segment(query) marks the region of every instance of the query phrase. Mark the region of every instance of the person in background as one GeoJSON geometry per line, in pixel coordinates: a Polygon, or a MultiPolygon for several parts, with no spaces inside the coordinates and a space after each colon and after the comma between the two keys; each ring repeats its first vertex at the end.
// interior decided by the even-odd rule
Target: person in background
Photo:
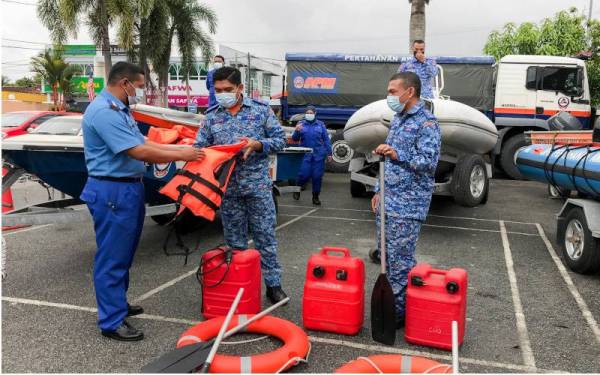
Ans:
{"type": "Polygon", "coordinates": [[[386,228],[382,229],[380,225],[381,213],[379,209],[379,182],[375,187],[375,194],[372,200],[372,209],[377,213],[378,243],[380,238],[379,231],[385,230],[387,270],[395,297],[398,328],[404,327],[405,297],[409,271],[416,265],[415,252],[420,229],[427,216],[434,188],[434,176],[440,154],[441,140],[440,128],[436,118],[427,110],[420,98],[421,83],[418,76],[410,71],[392,75],[388,85],[388,105],[395,113],[386,142],[378,146],[373,152],[385,157],[384,172],[386,228]]]}
{"type": "Polygon", "coordinates": [[[129,272],[140,238],[145,216],[144,186],[142,180],[146,167],[144,163],[167,163],[175,161],[192,161],[204,157],[204,151],[189,146],[161,145],[145,140],[131,114],[129,106],[137,103],[143,94],[145,82],[144,72],[139,66],[126,62],[118,62],[110,70],[106,88],[89,105],[84,113],[82,126],[85,159],[89,178],[79,198],[88,206],[93,219],[96,238],[97,250],[94,260],[93,278],[98,308],[98,325],[103,335],[112,339],[124,341],[135,341],[143,339],[143,333],[131,325],[125,318],[143,313],[143,307],[130,305],[127,300],[127,292],[129,284],[129,272]]]}
{"type": "Polygon", "coordinates": [[[213,68],[208,72],[206,82],[206,87],[209,91],[209,101],[207,109],[217,104],[215,94],[214,83],[213,78],[214,72],[218,69],[223,67],[225,62],[224,57],[220,55],[216,55],[213,59],[213,68]]]}
{"type": "MultiPolygon", "coordinates": [[[[316,110],[314,106],[308,106],[305,115],[304,119],[299,122],[291,136],[294,141],[301,141],[300,146],[305,147],[312,148],[312,153],[307,153],[304,157],[297,181],[297,186],[302,186],[312,179],[312,203],[315,205],[321,205],[319,196],[320,194],[325,165],[325,159],[331,160],[332,150],[329,136],[325,125],[323,122],[316,119],[316,110]]],[[[292,194],[295,200],[299,200],[300,196],[300,192],[296,192],[292,194]]]]}
{"type": "Polygon", "coordinates": [[[276,210],[272,194],[273,186],[269,171],[269,155],[283,149],[286,141],[284,131],[268,104],[258,100],[254,100],[243,96],[244,86],[241,82],[241,71],[232,67],[223,67],[215,71],[213,76],[216,98],[218,104],[208,109],[199,127],[195,147],[206,147],[212,145],[232,144],[245,140],[249,143],[243,150],[242,159],[234,168],[220,208],[225,240],[227,246],[233,249],[244,250],[248,248],[248,237],[251,232],[255,245],[261,254],[261,265],[267,290],[266,295],[272,303],[277,303],[287,297],[281,286],[281,268],[277,259],[276,220],[276,210]]]}
{"type": "Polygon", "coordinates": [[[413,57],[411,58],[400,66],[397,72],[413,72],[418,76],[421,82],[421,97],[423,98],[432,99],[434,96],[432,88],[432,84],[433,80],[438,73],[439,69],[434,59],[428,58],[425,55],[425,42],[422,40],[415,40],[413,43],[413,57]]]}

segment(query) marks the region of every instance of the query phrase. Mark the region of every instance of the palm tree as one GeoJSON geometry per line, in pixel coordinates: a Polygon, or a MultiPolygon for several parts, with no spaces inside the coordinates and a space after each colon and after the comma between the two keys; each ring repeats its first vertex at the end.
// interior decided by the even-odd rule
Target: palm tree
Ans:
{"type": "Polygon", "coordinates": [[[426,4],[429,4],[429,0],[408,0],[411,5],[410,27],[409,34],[409,52],[412,52],[412,44],[414,40],[425,40],[426,24],[425,10],[426,4]]]}
{"type": "Polygon", "coordinates": [[[56,110],[60,110],[64,108],[64,94],[70,92],[71,88],[70,80],[74,74],[76,69],[65,62],[62,56],[62,51],[59,47],[52,50],[48,49],[31,59],[31,63],[32,71],[37,73],[51,86],[53,103],[56,110]],[[59,95],[59,90],[63,92],[62,99],[59,95]]]}
{"type": "Polygon", "coordinates": [[[7,76],[2,75],[1,78],[2,76],[2,86],[6,86],[10,84],[11,83],[10,80],[7,76]]]}
{"type": "Polygon", "coordinates": [[[137,26],[139,43],[134,54],[143,68],[148,72],[150,64],[158,77],[158,88],[162,106],[168,106],[167,91],[170,61],[173,45],[173,39],[176,38],[178,49],[182,60],[182,76],[187,77],[194,67],[195,58],[195,50],[200,49],[204,61],[208,61],[213,53],[214,45],[210,35],[216,33],[217,23],[217,17],[213,9],[194,0],[155,0],[152,8],[147,17],[141,18],[137,26]],[[208,28],[208,32],[204,30],[205,24],[208,28]]]}

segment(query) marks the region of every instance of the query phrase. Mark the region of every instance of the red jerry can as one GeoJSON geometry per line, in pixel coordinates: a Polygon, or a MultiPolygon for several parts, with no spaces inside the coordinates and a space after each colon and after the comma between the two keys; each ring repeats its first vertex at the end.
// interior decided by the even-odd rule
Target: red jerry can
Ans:
{"type": "Polygon", "coordinates": [[[419,263],[411,270],[408,276],[409,283],[407,289],[406,297],[405,338],[408,343],[427,346],[448,350],[452,350],[452,321],[458,321],[458,342],[460,346],[464,340],[467,293],[467,271],[460,268],[453,268],[449,270],[434,269],[428,263],[419,263]]]}
{"type": "Polygon", "coordinates": [[[324,247],[319,253],[311,256],[308,262],[303,297],[303,326],[308,329],[332,332],[341,334],[354,335],[358,333],[362,327],[364,319],[364,297],[365,271],[364,262],[359,258],[351,256],[348,248],[324,247]],[[329,253],[341,253],[343,256],[334,256],[329,253]]]}
{"type": "Polygon", "coordinates": [[[253,249],[239,251],[222,248],[217,248],[206,252],[202,256],[201,263],[196,276],[202,287],[202,314],[207,319],[226,315],[240,288],[244,287],[244,292],[236,310],[235,314],[255,314],[261,311],[261,288],[262,284],[260,262],[260,253],[253,249]]]}

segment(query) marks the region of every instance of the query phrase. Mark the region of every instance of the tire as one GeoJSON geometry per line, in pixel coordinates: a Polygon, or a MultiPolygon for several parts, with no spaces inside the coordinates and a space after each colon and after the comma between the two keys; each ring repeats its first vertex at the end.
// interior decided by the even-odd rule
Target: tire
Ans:
{"type": "Polygon", "coordinates": [[[354,156],[354,151],[347,143],[344,139],[343,134],[343,130],[339,130],[331,137],[332,151],[332,162],[326,161],[326,171],[337,173],[347,173],[349,166],[350,162],[354,156]]]}
{"type": "Polygon", "coordinates": [[[548,193],[550,197],[550,198],[557,199],[566,199],[570,197],[571,195],[571,190],[565,189],[563,189],[557,186],[554,186],[550,184],[548,184],[548,193]]]}
{"type": "Polygon", "coordinates": [[[516,153],[520,148],[528,145],[529,144],[524,134],[520,133],[511,137],[502,145],[502,149],[500,159],[500,164],[505,173],[512,179],[517,180],[522,180],[523,176],[522,175],[515,164],[514,159],[516,153]]]}
{"type": "Polygon", "coordinates": [[[367,196],[367,192],[366,187],[365,185],[359,182],[351,180],[350,183],[350,192],[352,197],[357,198],[363,198],[367,196]]]}
{"type": "Polygon", "coordinates": [[[478,206],[486,201],[489,189],[489,180],[484,159],[480,155],[464,155],[458,162],[454,170],[453,174],[451,187],[455,202],[462,206],[471,207],[478,206]]]}
{"type": "Polygon", "coordinates": [[[572,209],[567,215],[565,219],[564,239],[561,244],[562,254],[566,264],[573,271],[582,274],[590,274],[600,271],[600,240],[593,237],[589,228],[582,208],[577,207],[572,209]]]}

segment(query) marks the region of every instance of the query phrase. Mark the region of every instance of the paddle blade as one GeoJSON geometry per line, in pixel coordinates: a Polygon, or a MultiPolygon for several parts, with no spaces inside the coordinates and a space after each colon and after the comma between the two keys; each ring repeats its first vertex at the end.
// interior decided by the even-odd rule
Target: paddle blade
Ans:
{"type": "Polygon", "coordinates": [[[393,291],[386,274],[380,274],[376,282],[372,293],[371,302],[371,320],[372,336],[375,341],[388,345],[394,345],[396,334],[396,321],[395,300],[393,291]]]}
{"type": "Polygon", "coordinates": [[[210,351],[211,343],[202,342],[184,346],[166,353],[152,362],[142,367],[141,372],[144,373],[188,373],[193,371],[202,365],[206,360],[210,351]]]}

